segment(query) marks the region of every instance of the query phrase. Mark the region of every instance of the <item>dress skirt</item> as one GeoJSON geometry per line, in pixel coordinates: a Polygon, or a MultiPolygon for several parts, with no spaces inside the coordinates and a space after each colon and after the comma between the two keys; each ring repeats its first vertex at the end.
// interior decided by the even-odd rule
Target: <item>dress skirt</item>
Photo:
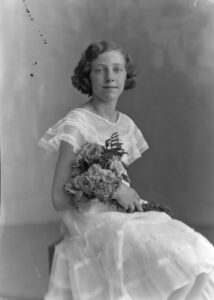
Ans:
{"type": "Polygon", "coordinates": [[[100,203],[83,213],[79,213],[71,210],[66,212],[63,217],[63,222],[68,232],[61,243],[56,247],[48,289],[45,300],[174,300],[214,300],[214,247],[206,238],[185,224],[162,212],[137,212],[128,214],[104,209],[100,203]]]}

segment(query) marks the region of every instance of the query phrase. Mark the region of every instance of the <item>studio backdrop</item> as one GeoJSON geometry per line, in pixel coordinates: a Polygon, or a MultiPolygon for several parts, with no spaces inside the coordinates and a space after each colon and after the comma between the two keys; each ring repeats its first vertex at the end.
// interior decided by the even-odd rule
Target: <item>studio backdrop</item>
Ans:
{"type": "Polygon", "coordinates": [[[1,201],[1,223],[6,224],[41,223],[56,222],[60,217],[54,210],[51,203],[51,186],[57,154],[46,158],[44,151],[37,146],[39,140],[46,130],[73,108],[83,103],[87,98],[72,87],[70,78],[82,52],[90,42],[102,39],[114,40],[123,46],[132,55],[137,67],[138,79],[136,89],[125,93],[119,101],[119,110],[130,115],[142,131],[150,147],[136,163],[130,169],[132,183],[142,198],[167,204],[174,210],[176,217],[190,224],[213,225],[214,205],[214,100],[214,4],[211,0],[61,0],[3,0],[0,5],[1,17],[1,115],[2,132],[1,139],[2,194],[1,201]]]}

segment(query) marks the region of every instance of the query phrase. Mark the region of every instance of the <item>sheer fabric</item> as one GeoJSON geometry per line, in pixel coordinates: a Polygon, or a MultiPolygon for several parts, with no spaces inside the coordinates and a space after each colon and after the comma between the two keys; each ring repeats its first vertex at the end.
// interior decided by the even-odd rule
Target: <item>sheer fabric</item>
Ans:
{"type": "MultiPolygon", "coordinates": [[[[173,219],[165,213],[153,212],[142,213],[138,212],[129,214],[116,212],[98,201],[91,201],[87,207],[80,213],[69,209],[62,217],[63,223],[67,230],[64,240],[57,246],[48,289],[45,300],[160,300],[213,300],[214,292],[214,248],[208,240],[180,221],[173,219]]],[[[117,131],[128,154],[125,158],[125,162],[129,164],[138,158],[148,147],[143,135],[131,119],[121,112],[116,123],[112,123],[82,108],[78,108],[70,112],[65,118],[49,129],[40,142],[47,150],[51,149],[58,150],[61,140],[67,141],[73,146],[74,152],[78,151],[85,142],[93,142],[102,144],[112,133],[117,131]]]]}
{"type": "Polygon", "coordinates": [[[144,151],[148,149],[148,145],[145,139],[139,129],[131,119],[126,115],[120,112],[117,122],[113,123],[83,108],[77,108],[68,113],[66,117],[56,123],[53,127],[49,128],[45,135],[41,139],[39,143],[41,147],[45,148],[48,152],[58,150],[62,140],[71,144],[75,153],[81,148],[81,146],[87,142],[96,143],[103,145],[106,139],[108,139],[114,132],[118,132],[124,148],[129,153],[123,158],[128,165],[141,156],[144,151]]]}

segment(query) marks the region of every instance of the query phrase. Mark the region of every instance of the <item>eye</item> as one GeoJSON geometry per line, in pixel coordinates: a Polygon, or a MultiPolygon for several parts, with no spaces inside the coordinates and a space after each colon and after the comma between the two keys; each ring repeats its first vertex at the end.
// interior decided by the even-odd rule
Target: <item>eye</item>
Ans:
{"type": "Polygon", "coordinates": [[[95,73],[99,73],[103,72],[103,68],[101,67],[96,67],[94,70],[95,73]]]}
{"type": "Polygon", "coordinates": [[[114,71],[115,73],[119,73],[124,71],[124,68],[121,66],[116,66],[115,68],[114,66],[114,71]]]}

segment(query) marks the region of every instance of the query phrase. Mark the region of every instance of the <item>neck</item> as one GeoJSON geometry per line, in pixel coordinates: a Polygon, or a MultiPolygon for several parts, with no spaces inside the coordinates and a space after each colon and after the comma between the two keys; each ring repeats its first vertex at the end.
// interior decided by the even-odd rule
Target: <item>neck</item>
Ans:
{"type": "Polygon", "coordinates": [[[116,107],[116,102],[112,101],[106,102],[102,102],[101,104],[100,100],[93,97],[88,103],[91,109],[96,113],[102,117],[107,119],[112,122],[115,122],[117,118],[116,107]]]}

